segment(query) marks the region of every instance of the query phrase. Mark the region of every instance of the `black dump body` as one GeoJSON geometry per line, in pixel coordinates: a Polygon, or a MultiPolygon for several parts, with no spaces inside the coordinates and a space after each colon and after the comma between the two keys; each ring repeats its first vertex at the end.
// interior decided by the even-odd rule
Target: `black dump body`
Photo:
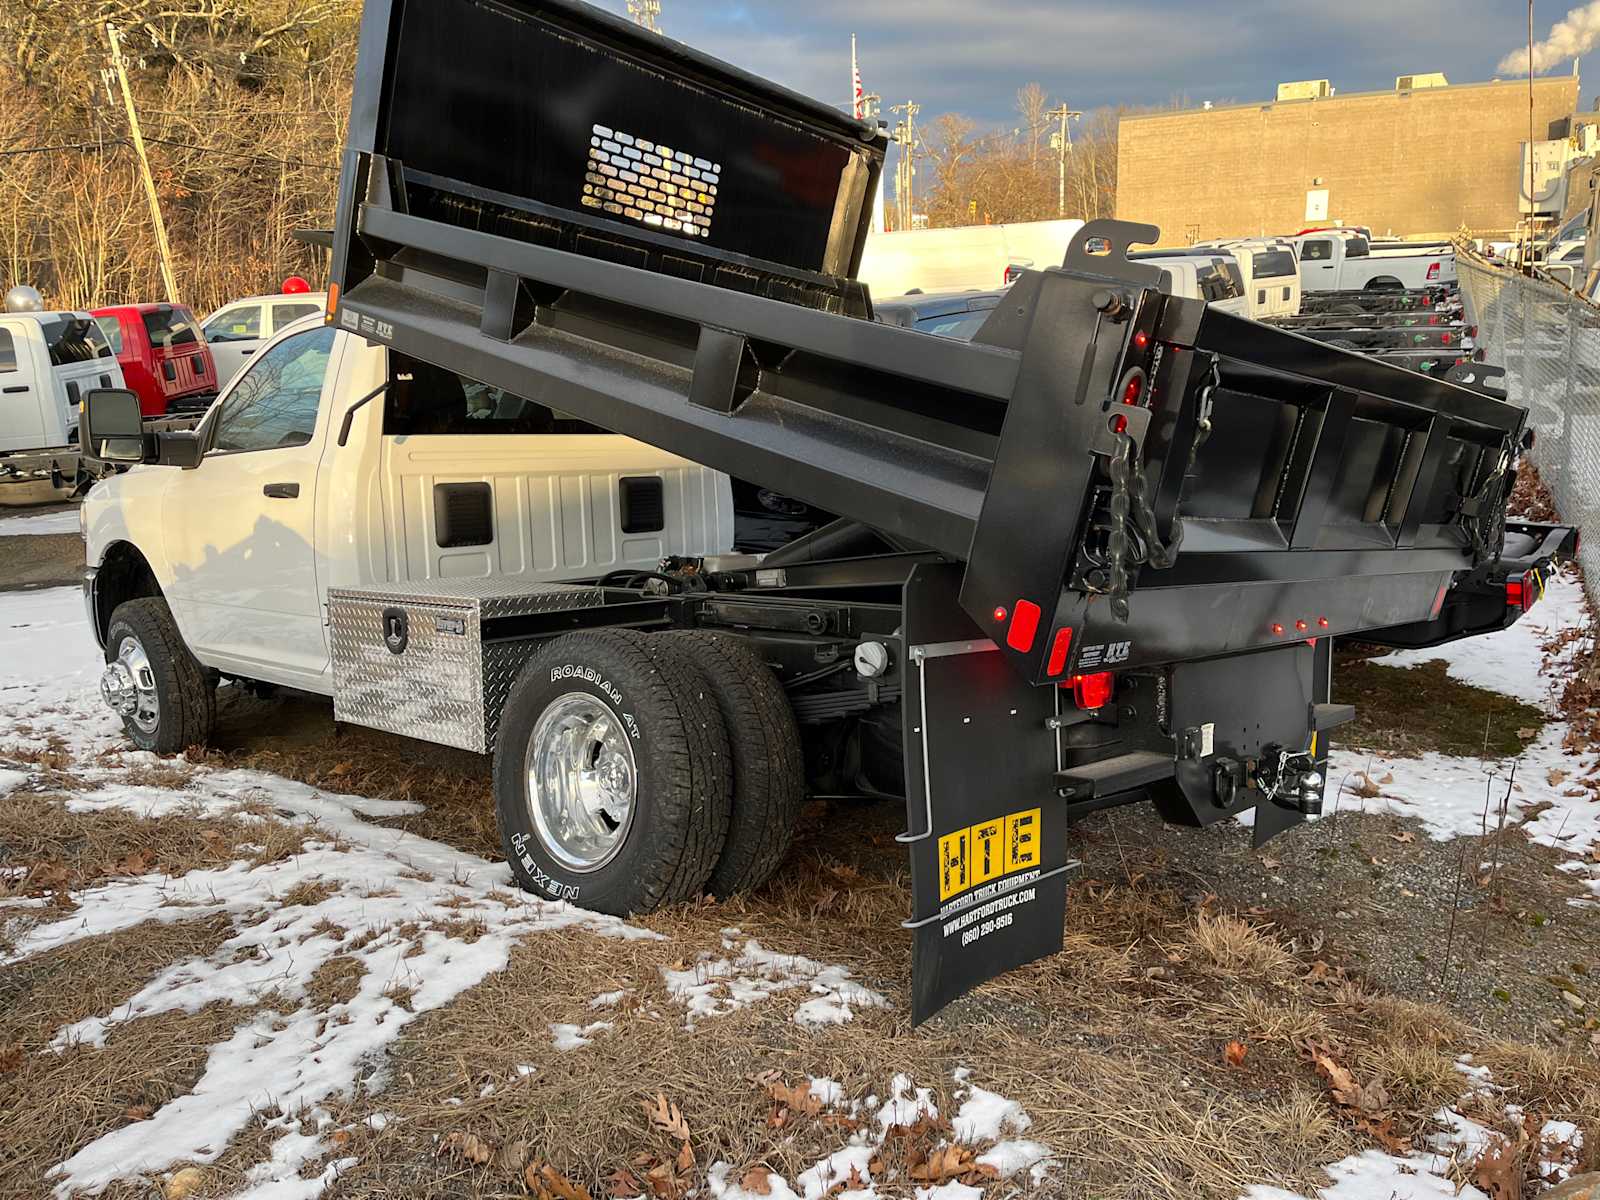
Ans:
{"type": "Polygon", "coordinates": [[[1085,227],[1060,268],[1025,274],[968,344],[869,320],[870,296],[854,279],[886,145],[876,129],[568,0],[368,0],[334,246],[335,322],[352,332],[854,521],[879,533],[895,552],[789,569],[785,585],[751,572],[740,590],[703,602],[696,618],[747,632],[774,627],[773,658],[826,634],[848,649],[867,630],[896,647],[889,675],[797,704],[801,719],[894,702],[913,868],[919,1019],[980,979],[1060,945],[1067,824],[1075,811],[1148,792],[1171,818],[1203,824],[1257,805],[1260,837],[1301,819],[1256,769],[1272,745],[1316,768],[1340,715],[1326,693],[1331,637],[1401,627],[1414,645],[1442,629],[1453,583],[1494,574],[1525,413],[1475,388],[1430,378],[1159,292],[1159,271],[1125,257],[1159,231],[1107,221],[1085,227]],[[1117,703],[1070,712],[1078,683],[1114,671],[1117,703]]]}

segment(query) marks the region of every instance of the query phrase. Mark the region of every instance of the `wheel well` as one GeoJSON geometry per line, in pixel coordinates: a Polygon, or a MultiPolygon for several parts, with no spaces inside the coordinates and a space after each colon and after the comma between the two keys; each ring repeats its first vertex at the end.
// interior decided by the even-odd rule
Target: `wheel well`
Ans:
{"type": "Polygon", "coordinates": [[[126,542],[116,542],[108,549],[102,560],[95,582],[95,616],[97,637],[103,642],[112,616],[118,606],[130,600],[149,596],[160,597],[162,592],[146,559],[134,546],[126,542]]]}
{"type": "Polygon", "coordinates": [[[1403,282],[1396,276],[1384,275],[1370,279],[1365,286],[1365,290],[1395,290],[1404,288],[1403,282]]]}

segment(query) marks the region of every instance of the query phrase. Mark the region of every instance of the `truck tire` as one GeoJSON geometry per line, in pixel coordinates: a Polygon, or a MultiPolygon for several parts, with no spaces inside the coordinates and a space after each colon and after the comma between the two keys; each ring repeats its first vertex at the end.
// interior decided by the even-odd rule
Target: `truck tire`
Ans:
{"type": "Polygon", "coordinates": [[[518,884],[536,894],[616,916],[643,913],[699,896],[724,847],[731,803],[731,766],[726,731],[704,675],[684,653],[654,637],[628,630],[596,630],[562,636],[541,647],[519,672],[503,708],[493,762],[493,779],[501,841],[518,884]]]}
{"type": "Polygon", "coordinates": [[[798,727],[784,689],[766,664],[739,638],[713,632],[698,631],[669,634],[655,640],[681,646],[704,672],[728,732],[732,765],[732,808],[726,844],[705,889],[720,901],[761,886],[772,876],[786,856],[793,839],[805,793],[804,763],[798,727]]]}
{"type": "Polygon", "coordinates": [[[164,598],[143,597],[120,604],[111,615],[105,645],[106,672],[102,678],[102,695],[122,719],[126,734],[141,749],[166,756],[208,743],[216,723],[216,682],[187,649],[164,598]]]}

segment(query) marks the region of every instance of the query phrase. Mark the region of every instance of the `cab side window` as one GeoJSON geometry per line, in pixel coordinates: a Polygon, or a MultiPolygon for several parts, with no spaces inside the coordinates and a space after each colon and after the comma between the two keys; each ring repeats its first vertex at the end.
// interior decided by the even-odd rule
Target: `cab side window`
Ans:
{"type": "Polygon", "coordinates": [[[259,339],[262,335],[261,330],[262,308],[258,305],[243,305],[224,311],[213,318],[205,327],[205,335],[208,343],[222,343],[235,341],[259,339]]]}
{"type": "Polygon", "coordinates": [[[1306,262],[1331,260],[1333,245],[1332,240],[1315,240],[1305,242],[1302,247],[1301,259],[1306,262]]]}
{"type": "Polygon", "coordinates": [[[0,373],[11,373],[18,371],[18,357],[13,336],[9,330],[0,329],[0,373]]]}
{"type": "Polygon", "coordinates": [[[273,319],[274,331],[281,331],[294,322],[303,318],[323,311],[323,305],[315,303],[280,303],[273,306],[273,319]]]}
{"type": "Polygon", "coordinates": [[[305,445],[312,439],[336,330],[325,327],[294,335],[278,343],[255,360],[227,397],[215,421],[210,449],[219,452],[244,452],[305,445]]]}

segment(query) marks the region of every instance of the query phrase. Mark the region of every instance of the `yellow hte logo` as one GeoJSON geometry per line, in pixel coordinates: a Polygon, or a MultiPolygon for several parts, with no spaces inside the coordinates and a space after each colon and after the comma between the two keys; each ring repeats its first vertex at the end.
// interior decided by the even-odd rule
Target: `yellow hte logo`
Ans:
{"type": "Polygon", "coordinates": [[[940,902],[1001,876],[1036,866],[1040,860],[1040,831],[1041,809],[1036,808],[986,820],[939,837],[940,902]]]}

